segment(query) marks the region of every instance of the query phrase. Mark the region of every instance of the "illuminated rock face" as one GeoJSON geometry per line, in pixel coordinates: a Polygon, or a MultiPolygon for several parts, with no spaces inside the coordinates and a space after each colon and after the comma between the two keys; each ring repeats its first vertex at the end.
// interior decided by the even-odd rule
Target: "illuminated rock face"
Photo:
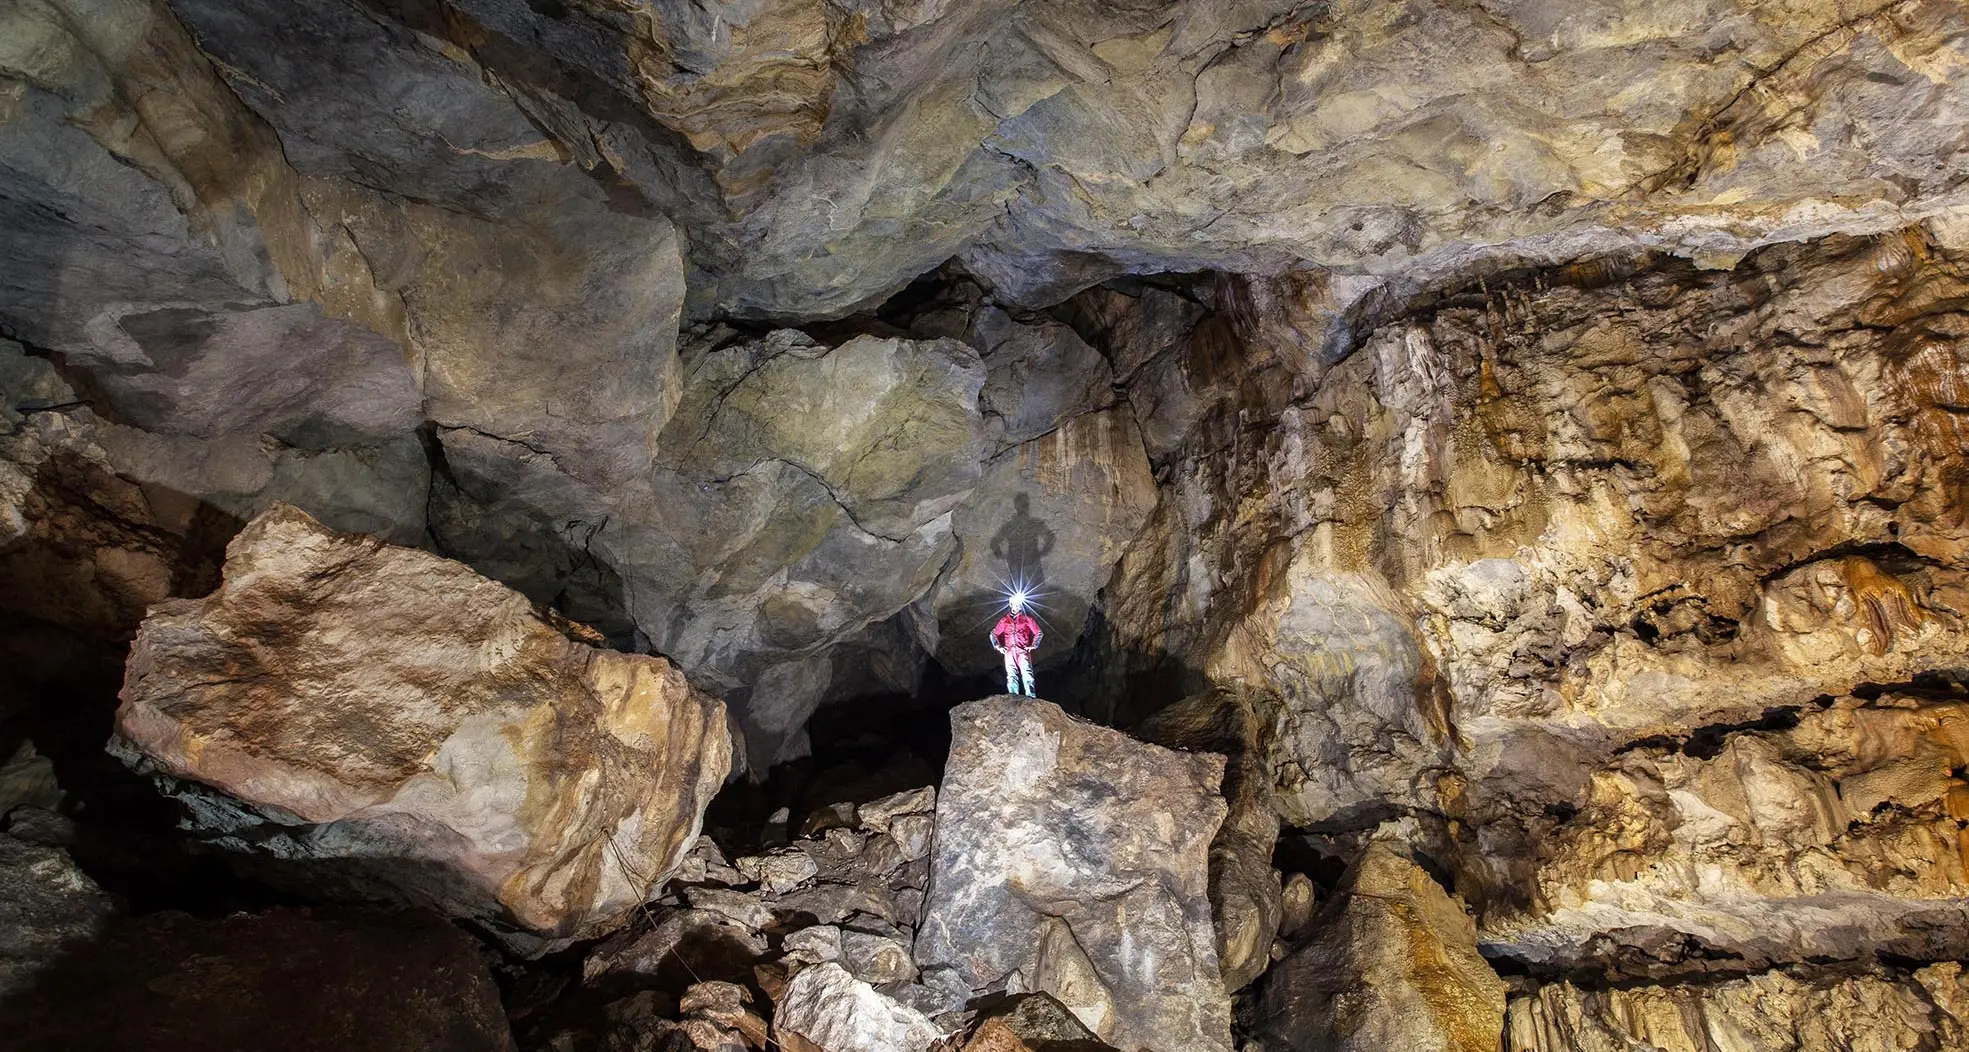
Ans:
{"type": "Polygon", "coordinates": [[[1630,1048],[1637,1043],[1674,1052],[1713,1048],[1788,1048],[1804,1052],[1921,1046],[1953,1049],[1969,1039],[1969,986],[1957,961],[1919,968],[1910,975],[1776,972],[1717,984],[1680,988],[1638,987],[1588,992],[1563,983],[1543,988],[1535,997],[1513,999],[1504,1046],[1514,1052],[1630,1048]]]}
{"type": "Polygon", "coordinates": [[[1215,755],[1177,753],[1072,719],[1050,703],[1006,695],[968,703],[953,710],[951,760],[938,796],[929,892],[914,954],[926,973],[948,973],[971,990],[1043,991],[1056,997],[1102,1039],[1120,1048],[1151,1047],[1181,1052],[1216,1052],[1230,1047],[1229,1015],[1209,920],[1208,849],[1226,810],[1217,795],[1223,762],[1215,755]]]}
{"type": "MultiPolygon", "coordinates": [[[[1314,1004],[1276,964],[1337,936],[1325,903],[1370,840],[1393,839],[1441,889],[1432,939],[1515,974],[1510,1032],[1540,1046],[1697,1041],[1693,1030],[1635,1021],[1706,1013],[1743,1033],[1776,1034],[1806,1017],[1857,1027],[1868,1011],[1948,1044],[1943,961],[1965,955],[1963,668],[1969,662],[1969,154],[1960,149],[1969,15],[1942,1],[36,0],[0,8],[0,734],[6,721],[105,705],[146,609],[165,603],[158,626],[227,615],[219,551],[242,525],[287,503],[336,528],[441,555],[672,666],[577,648],[505,593],[500,624],[551,651],[541,667],[614,670],[705,725],[655,752],[717,762],[711,703],[676,684],[685,674],[733,712],[733,765],[760,776],[809,751],[822,706],[874,696],[970,689],[997,592],[1014,578],[1038,586],[1041,685],[1067,708],[1182,748],[1227,754],[1227,817],[1214,836],[1184,842],[1183,904],[1209,903],[1223,983],[1247,1004],[1314,1004]]],[[[516,801],[378,832],[357,822],[427,791],[408,759],[342,783],[310,758],[403,748],[539,758],[520,714],[370,738],[237,684],[203,716],[281,760],[281,775],[210,768],[239,759],[175,746],[185,724],[149,686],[174,659],[148,629],[134,656],[128,739],[192,780],[213,782],[282,827],[281,850],[318,861],[398,851],[405,843],[449,860],[418,875],[399,869],[398,891],[553,941],[605,927],[634,898],[575,848],[538,847],[524,780],[516,801]]],[[[659,814],[643,876],[667,870],[710,782],[665,803],[619,794],[608,820],[659,814]]],[[[447,655],[460,670],[457,639],[337,615],[394,656],[381,670],[447,655]]],[[[1048,975],[1108,1011],[1057,930],[1048,975]]],[[[587,672],[549,677],[587,713],[606,692],[587,672]]],[[[187,789],[203,822],[247,815],[187,789]]],[[[1484,1027],[1417,1022],[1413,1044],[1484,1027]]],[[[1365,935],[1346,959],[1388,964],[1365,935]]]]}
{"type": "Polygon", "coordinates": [[[695,839],[703,811],[731,768],[723,704],[692,689],[668,661],[606,651],[572,640],[536,614],[523,597],[447,559],[327,530],[293,508],[276,507],[243,530],[230,547],[223,585],[209,598],[163,603],[147,618],[132,649],[113,750],[142,767],[183,783],[200,825],[233,848],[312,862],[292,878],[315,891],[377,893],[494,923],[517,948],[530,949],[609,930],[661,886],[695,839]]]}
{"type": "Polygon", "coordinates": [[[1369,845],[1341,885],[1340,896],[1322,919],[1319,934],[1271,969],[1260,1006],[1262,1037],[1287,1049],[1334,1049],[1348,1052],[1398,1048],[1404,1052],[1486,1052],[1495,1048],[1504,1017],[1506,987],[1475,949],[1473,926],[1461,907],[1429,875],[1397,849],[1378,842],[1369,845]]]}

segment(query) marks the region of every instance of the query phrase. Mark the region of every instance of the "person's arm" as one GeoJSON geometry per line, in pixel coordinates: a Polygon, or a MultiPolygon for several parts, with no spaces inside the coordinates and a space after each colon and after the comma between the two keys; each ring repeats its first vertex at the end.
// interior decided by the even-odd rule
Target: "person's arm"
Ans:
{"type": "Polygon", "coordinates": [[[989,640],[993,649],[1003,653],[1005,649],[1004,645],[1001,643],[1000,638],[1004,628],[1004,624],[1002,620],[990,631],[989,640]]]}

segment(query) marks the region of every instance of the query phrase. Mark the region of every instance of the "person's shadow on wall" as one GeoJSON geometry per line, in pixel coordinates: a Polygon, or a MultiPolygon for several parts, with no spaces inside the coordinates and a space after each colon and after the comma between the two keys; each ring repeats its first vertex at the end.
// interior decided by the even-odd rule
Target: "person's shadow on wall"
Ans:
{"type": "Polygon", "coordinates": [[[1004,560],[1006,581],[1030,592],[1037,592],[1046,580],[1043,561],[1054,547],[1055,535],[1047,525],[1030,513],[1030,500],[1028,494],[1020,493],[1013,498],[1014,514],[993,536],[989,550],[993,557],[1004,560]]]}

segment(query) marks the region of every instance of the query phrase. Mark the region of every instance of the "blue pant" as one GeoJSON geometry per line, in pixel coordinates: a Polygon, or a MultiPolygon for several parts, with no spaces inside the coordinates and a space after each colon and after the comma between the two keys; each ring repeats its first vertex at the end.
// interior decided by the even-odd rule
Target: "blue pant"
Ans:
{"type": "Polygon", "coordinates": [[[1006,676],[1006,693],[1036,697],[1033,681],[1030,651],[1015,649],[1003,650],[1006,676]]]}

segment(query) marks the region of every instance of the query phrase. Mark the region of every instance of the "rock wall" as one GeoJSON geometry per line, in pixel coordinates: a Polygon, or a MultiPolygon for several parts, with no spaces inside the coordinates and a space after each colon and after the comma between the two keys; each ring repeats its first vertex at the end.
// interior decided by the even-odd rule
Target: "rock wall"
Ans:
{"type": "MultiPolygon", "coordinates": [[[[131,737],[190,777],[205,759],[287,850],[319,860],[407,838],[344,835],[364,808],[433,790],[405,765],[324,787],[306,761],[377,745],[353,726],[319,728],[269,681],[222,683],[238,703],[202,730],[165,718],[156,633],[221,584],[224,542],[277,504],[404,547],[505,619],[443,603],[336,621],[426,688],[475,663],[426,613],[549,650],[541,676],[576,714],[630,680],[716,724],[679,676],[724,696],[754,778],[807,754],[818,707],[858,696],[966,689],[994,665],[981,634],[1007,585],[1033,586],[1049,627],[1040,682],[1069,708],[1228,760],[1225,786],[1176,794],[1225,823],[1182,839],[1180,893],[1199,1045],[1224,1045],[1219,980],[1328,1044],[1413,1021],[1416,1043],[1491,1026],[1339,1011],[1286,964],[1328,958],[1380,975],[1391,933],[1365,896],[1315,911],[1375,841],[1398,841],[1431,941],[1482,989],[1479,954],[1513,979],[1508,1033],[1540,1049],[1635,1040],[1757,1048],[1829,1018],[1821,1044],[1873,1017],[1949,1043],[1969,865],[1963,717],[1969,556],[1963,111],[1969,19],[1952,3],[1215,2],[750,0],[711,5],[582,0],[16,0],[0,18],[0,560],[0,753],[34,730],[63,774],[89,766],[132,639],[131,737]],[[283,797],[243,754],[177,748],[230,736],[265,747],[307,791],[283,797]],[[600,629],[585,651],[535,616],[527,601],[600,629]]],[[[652,886],[600,891],[587,829],[572,861],[507,858],[511,800],[438,823],[472,846],[470,912],[561,940],[625,911],[652,886]]],[[[1041,959],[984,968],[987,983],[1037,971],[1105,1038],[1150,1031],[1101,999],[1160,1004],[1065,919],[1042,932],[1015,925],[1041,959]]],[[[956,991],[849,966],[805,980],[785,1040],[809,1040],[872,996],[935,1018],[956,991]]],[[[619,1019],[754,1041],[770,1014],[741,974],[675,1003],[616,1002],[619,1019]]],[[[722,760],[659,811],[647,871],[670,869],[722,760]]],[[[495,753],[493,720],[441,735],[374,717],[407,755],[440,738],[495,753]]],[[[905,838],[865,861],[824,858],[830,917],[905,838]]],[[[249,652],[257,612],[222,613],[233,579],[204,608],[249,652]]],[[[763,854],[745,882],[798,888],[798,859],[763,854]]],[[[785,960],[783,920],[732,937],[785,960]]],[[[422,875],[414,898],[457,906],[458,886],[422,875]]],[[[208,823],[247,820],[212,797],[187,791],[208,823]]],[[[335,649],[335,676],[376,672],[335,649]]]]}
{"type": "MultiPolygon", "coordinates": [[[[1954,348],[1962,274],[1952,225],[1763,251],[1722,273],[1643,256],[1499,275],[1342,321],[1318,353],[1289,356],[1279,341],[1280,303],[1322,301],[1279,284],[1220,288],[1238,364],[1191,388],[1202,412],[1168,455],[1165,495],[1109,585],[1102,683],[1124,706],[1151,709],[1199,686],[1239,690],[1257,709],[1258,747],[1287,839],[1351,857],[1353,838],[1400,814],[1422,822],[1407,835],[1474,913],[1477,945],[1503,968],[1548,977],[1674,985],[1831,962],[1948,961],[1965,955],[1960,717],[1965,573],[1963,366],[1954,348]]],[[[1201,319],[1175,343],[1193,378],[1223,339],[1201,319]]],[[[1275,965],[1258,996],[1286,980],[1275,965]]]]}

